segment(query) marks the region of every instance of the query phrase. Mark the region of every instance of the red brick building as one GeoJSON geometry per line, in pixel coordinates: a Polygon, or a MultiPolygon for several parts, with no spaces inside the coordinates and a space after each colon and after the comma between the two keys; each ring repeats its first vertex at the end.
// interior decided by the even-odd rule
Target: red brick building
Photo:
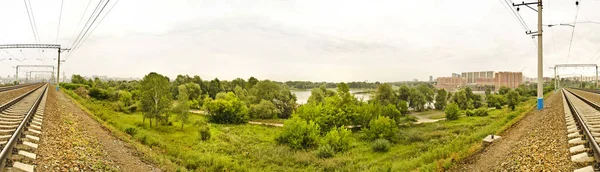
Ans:
{"type": "Polygon", "coordinates": [[[523,76],[521,72],[498,72],[496,73],[495,74],[494,81],[495,89],[498,90],[501,86],[505,86],[513,89],[518,87],[522,82],[523,84],[523,76]]]}

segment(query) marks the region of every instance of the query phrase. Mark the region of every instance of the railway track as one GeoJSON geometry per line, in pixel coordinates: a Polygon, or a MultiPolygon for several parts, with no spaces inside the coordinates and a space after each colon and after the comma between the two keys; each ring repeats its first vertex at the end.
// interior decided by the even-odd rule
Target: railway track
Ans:
{"type": "Polygon", "coordinates": [[[0,153],[0,171],[26,171],[30,172],[35,170],[34,162],[36,158],[35,149],[37,149],[40,136],[46,99],[47,95],[48,85],[44,84],[39,86],[32,90],[0,106],[0,145],[2,149],[0,153]]]}
{"type": "Polygon", "coordinates": [[[597,104],[567,89],[562,89],[563,97],[563,103],[565,111],[565,117],[567,124],[567,128],[571,157],[571,161],[585,167],[575,170],[576,172],[592,171],[596,171],[599,169],[600,155],[600,147],[598,143],[600,140],[600,105],[597,104]]]}
{"type": "Polygon", "coordinates": [[[0,87],[0,92],[3,92],[12,90],[22,88],[28,86],[35,85],[33,84],[21,84],[23,85],[18,85],[10,86],[0,87]]]}

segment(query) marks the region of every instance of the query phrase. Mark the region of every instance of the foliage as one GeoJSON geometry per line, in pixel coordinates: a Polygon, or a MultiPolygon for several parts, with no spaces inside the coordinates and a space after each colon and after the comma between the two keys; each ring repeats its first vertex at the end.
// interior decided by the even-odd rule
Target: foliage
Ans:
{"type": "Polygon", "coordinates": [[[83,88],[89,89],[89,86],[87,85],[82,84],[66,83],[60,83],[60,87],[64,89],[74,90],[80,87],[85,87],[83,88]]]}
{"type": "Polygon", "coordinates": [[[390,150],[391,144],[388,140],[384,139],[378,139],[373,142],[371,147],[374,152],[386,152],[390,150]]]}
{"type": "Polygon", "coordinates": [[[433,102],[435,93],[433,89],[433,86],[428,84],[421,84],[417,86],[417,90],[424,96],[426,103],[431,103],[433,102]]]}
{"type": "Polygon", "coordinates": [[[89,97],[88,93],[89,94],[88,90],[84,87],[80,87],[74,90],[74,92],[79,96],[83,98],[89,98],[89,97]]]}
{"type": "Polygon", "coordinates": [[[293,112],[297,107],[295,95],[291,93],[288,89],[277,83],[269,80],[265,80],[263,81],[259,81],[249,92],[252,98],[251,99],[252,104],[258,104],[262,100],[266,100],[270,101],[278,108],[280,113],[276,114],[280,118],[286,118],[290,117],[293,112]]]}
{"type": "Polygon", "coordinates": [[[137,129],[133,127],[129,127],[125,129],[124,132],[132,136],[133,136],[137,133],[137,129]]]}
{"type": "Polygon", "coordinates": [[[474,116],[480,116],[480,117],[484,116],[488,116],[489,114],[488,115],[488,110],[485,108],[479,108],[474,111],[474,116]]]}
{"type": "Polygon", "coordinates": [[[259,81],[259,80],[254,77],[250,77],[247,82],[246,89],[250,89],[254,87],[259,81]]]}
{"type": "Polygon", "coordinates": [[[186,85],[181,85],[179,86],[178,87],[178,102],[175,108],[175,112],[177,113],[177,119],[182,122],[181,123],[181,128],[183,131],[184,124],[188,122],[189,118],[189,113],[190,105],[188,95],[188,90],[186,85]]]}
{"type": "Polygon", "coordinates": [[[443,110],[445,107],[447,103],[446,101],[447,93],[445,89],[439,89],[435,97],[435,103],[434,105],[437,110],[443,110]]]}
{"type": "Polygon", "coordinates": [[[205,100],[204,107],[208,115],[210,122],[218,123],[237,124],[246,123],[249,117],[248,114],[248,110],[244,103],[237,98],[233,92],[229,92],[226,94],[219,94],[225,96],[215,96],[218,98],[214,100],[205,100]]]}
{"type": "Polygon", "coordinates": [[[519,97],[519,93],[513,90],[511,90],[507,93],[506,98],[507,96],[507,103],[510,108],[514,111],[516,107],[520,101],[519,97]]]}
{"type": "MultiPolygon", "coordinates": [[[[75,75],[72,75],[71,79],[71,83],[76,84],[80,84],[85,85],[90,84],[86,82],[88,81],[80,75],[73,74],[75,75]]],[[[61,87],[64,87],[62,84],[61,87]]],[[[72,90],[71,88],[70,90],[72,90]]]]}
{"type": "Polygon", "coordinates": [[[474,108],[479,108],[483,106],[483,103],[481,95],[475,94],[474,93],[471,97],[470,104],[474,108]]]}
{"type": "Polygon", "coordinates": [[[150,119],[150,126],[152,126],[152,119],[156,119],[157,122],[162,121],[165,125],[168,121],[168,112],[171,106],[171,99],[169,87],[169,79],[166,77],[156,73],[152,72],[142,78],[144,79],[140,83],[140,95],[141,107],[143,114],[143,119],[148,118],[150,119]]]}
{"type": "Polygon", "coordinates": [[[495,107],[497,109],[501,109],[503,105],[505,105],[507,101],[505,97],[501,95],[491,94],[487,99],[487,103],[488,107],[495,107]]]}
{"type": "Polygon", "coordinates": [[[460,109],[457,104],[453,103],[451,103],[447,105],[445,109],[446,119],[449,120],[457,120],[459,116],[459,113],[460,109]]]}
{"type": "Polygon", "coordinates": [[[386,105],[391,104],[396,105],[398,101],[393,89],[392,89],[391,85],[387,84],[382,84],[378,86],[374,96],[373,99],[375,101],[382,105],[386,105]]]}
{"type": "Polygon", "coordinates": [[[456,93],[455,92],[454,99],[454,103],[458,106],[460,110],[464,110],[469,108],[470,105],[469,98],[467,95],[467,92],[465,90],[461,90],[456,93]]]}
{"type": "Polygon", "coordinates": [[[489,87],[485,89],[485,94],[486,98],[489,97],[490,93],[491,95],[491,87],[490,89],[489,87]]]}
{"type": "Polygon", "coordinates": [[[504,95],[508,93],[511,89],[510,88],[505,86],[501,86],[498,91],[498,92],[500,95],[504,95]]]}
{"type": "Polygon", "coordinates": [[[403,100],[407,102],[409,102],[410,93],[410,89],[407,85],[404,85],[400,86],[400,87],[398,91],[398,98],[399,100],[403,100]]]}
{"type": "Polygon", "coordinates": [[[280,112],[278,108],[271,102],[266,100],[261,100],[259,104],[254,104],[250,106],[249,111],[250,118],[257,119],[275,119],[280,112]]]}
{"type": "Polygon", "coordinates": [[[308,122],[298,117],[293,117],[284,123],[283,131],[276,139],[279,143],[286,144],[290,147],[296,149],[304,149],[316,146],[318,140],[320,129],[319,125],[313,122],[312,121],[308,122]]]}
{"type": "Polygon", "coordinates": [[[99,100],[105,100],[109,98],[109,92],[104,89],[94,87],[89,90],[88,95],[92,98],[99,100]]]}
{"type": "Polygon", "coordinates": [[[208,90],[208,94],[211,98],[215,99],[217,93],[218,93],[222,91],[221,83],[219,79],[218,78],[214,78],[216,79],[211,80],[209,84],[208,90]]]}
{"type": "Polygon", "coordinates": [[[417,111],[422,111],[425,109],[425,105],[427,101],[425,95],[415,88],[410,88],[409,93],[409,98],[408,96],[409,102],[409,106],[417,111]]]}
{"type": "Polygon", "coordinates": [[[350,131],[344,127],[336,127],[338,128],[333,128],[326,134],[322,140],[322,144],[320,145],[328,145],[332,147],[335,152],[344,152],[350,149],[350,144],[351,146],[352,140],[351,131],[350,131]]]}
{"type": "Polygon", "coordinates": [[[317,153],[316,153],[319,158],[330,158],[334,156],[335,152],[333,147],[327,144],[323,144],[325,145],[321,145],[317,150],[317,153]]]}
{"type": "Polygon", "coordinates": [[[205,141],[209,140],[211,137],[210,125],[208,123],[204,122],[203,124],[199,125],[198,132],[200,140],[205,141]]]}
{"type": "Polygon", "coordinates": [[[396,122],[388,117],[384,116],[380,116],[375,119],[370,121],[368,128],[363,129],[363,133],[365,134],[365,139],[370,140],[374,140],[383,138],[388,140],[395,141],[396,139],[396,134],[399,130],[397,125],[396,122]]]}
{"type": "Polygon", "coordinates": [[[404,100],[399,100],[398,104],[396,106],[399,110],[401,114],[407,114],[408,112],[408,103],[404,100]]]}

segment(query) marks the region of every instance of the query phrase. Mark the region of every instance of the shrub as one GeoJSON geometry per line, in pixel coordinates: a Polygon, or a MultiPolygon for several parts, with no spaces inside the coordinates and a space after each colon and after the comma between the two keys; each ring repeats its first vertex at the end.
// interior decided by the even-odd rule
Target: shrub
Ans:
{"type": "Polygon", "coordinates": [[[306,149],[317,145],[318,138],[320,129],[319,125],[311,121],[309,122],[305,121],[298,117],[293,117],[292,119],[285,121],[283,131],[276,139],[280,143],[286,144],[290,147],[295,149],[299,149],[301,148],[306,149]]]}
{"type": "Polygon", "coordinates": [[[334,156],[335,151],[333,147],[327,144],[320,146],[317,151],[317,156],[320,158],[330,158],[334,156]]]}
{"type": "Polygon", "coordinates": [[[251,118],[266,119],[273,119],[277,118],[278,114],[280,114],[280,110],[270,101],[265,100],[261,100],[259,104],[255,104],[250,106],[249,113],[251,118]]]}
{"type": "Polygon", "coordinates": [[[397,105],[398,110],[402,113],[400,114],[404,114],[404,115],[408,113],[408,103],[406,101],[402,100],[400,100],[397,105]]]}
{"type": "Polygon", "coordinates": [[[236,98],[233,93],[229,94],[229,92],[225,98],[219,98],[215,100],[211,100],[204,103],[204,108],[207,112],[210,121],[216,123],[226,123],[235,124],[246,123],[248,119],[248,110],[246,106],[243,102],[236,98]]]}
{"type": "Polygon", "coordinates": [[[519,98],[519,93],[513,90],[512,90],[508,92],[506,96],[507,98],[507,103],[510,108],[514,111],[516,106],[517,106],[520,101],[519,98]]]}
{"type": "Polygon", "coordinates": [[[64,88],[62,89],[74,90],[78,88],[83,87],[87,89],[89,88],[89,86],[82,84],[65,83],[60,83],[60,87],[64,88]]]}
{"type": "Polygon", "coordinates": [[[347,129],[343,127],[338,127],[340,128],[334,128],[326,134],[322,141],[322,145],[328,145],[333,148],[334,152],[343,152],[349,150],[352,140],[351,133],[352,132],[347,129]]]}
{"type": "Polygon", "coordinates": [[[447,105],[445,109],[446,119],[449,120],[455,120],[459,118],[459,109],[460,111],[459,106],[454,103],[451,103],[447,105]]]}
{"type": "Polygon", "coordinates": [[[374,141],[372,145],[372,150],[375,152],[386,152],[390,149],[391,145],[389,141],[385,139],[378,139],[374,141]]]}
{"type": "Polygon", "coordinates": [[[90,89],[88,94],[89,96],[98,100],[105,100],[109,98],[109,94],[106,90],[94,87],[90,89]]]}
{"type": "Polygon", "coordinates": [[[132,127],[129,127],[125,129],[125,133],[129,134],[129,135],[133,136],[137,133],[137,129],[132,127]]]}
{"type": "Polygon", "coordinates": [[[466,111],[465,109],[465,115],[468,116],[474,116],[474,111],[472,110],[467,109],[466,111]]]}
{"type": "Polygon", "coordinates": [[[488,116],[488,110],[484,108],[480,108],[478,109],[477,109],[474,111],[474,115],[477,116],[488,116]]]}
{"type": "Polygon", "coordinates": [[[200,126],[198,130],[199,136],[202,141],[206,141],[210,139],[211,137],[210,127],[209,124],[205,124],[205,125],[200,126]]]}
{"type": "Polygon", "coordinates": [[[363,131],[367,140],[374,140],[383,138],[386,139],[394,141],[396,140],[396,133],[398,133],[398,127],[395,121],[385,116],[379,116],[378,118],[370,121],[368,128],[363,129],[363,131]]]}

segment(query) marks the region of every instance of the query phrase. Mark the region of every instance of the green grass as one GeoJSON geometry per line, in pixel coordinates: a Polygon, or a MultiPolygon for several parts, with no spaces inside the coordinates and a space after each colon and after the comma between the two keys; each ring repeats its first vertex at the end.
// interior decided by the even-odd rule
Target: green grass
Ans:
{"type": "Polygon", "coordinates": [[[443,111],[433,110],[430,110],[422,112],[417,112],[410,115],[417,116],[419,116],[431,119],[440,119],[445,118],[445,113],[443,111]]]}
{"type": "Polygon", "coordinates": [[[434,171],[446,169],[461,159],[466,157],[481,148],[481,139],[490,134],[498,134],[518,120],[536,104],[534,98],[519,106],[515,112],[506,109],[498,110],[491,110],[489,117],[462,117],[457,120],[406,126],[401,127],[399,135],[401,140],[391,147],[387,153],[376,153],[371,150],[371,142],[360,140],[361,133],[352,133],[355,140],[350,150],[344,153],[338,153],[333,158],[321,159],[316,156],[314,149],[308,150],[294,150],[279,144],[275,140],[276,136],[281,132],[283,128],[258,125],[233,125],[211,124],[212,138],[208,141],[200,141],[196,126],[191,125],[194,121],[207,120],[202,115],[190,114],[190,124],[185,125],[184,129],[180,130],[181,123],[175,120],[175,115],[171,115],[172,126],[148,127],[148,121],[142,125],[142,118],[140,113],[127,114],[111,111],[106,102],[86,100],[78,97],[69,90],[64,91],[74,98],[108,128],[121,138],[133,143],[135,148],[144,153],[146,159],[156,164],[161,168],[168,171],[201,169],[209,171],[233,170],[238,171],[381,171],[390,169],[394,171],[434,171]],[[130,127],[136,128],[136,134],[131,137],[123,132],[130,127]]]}

